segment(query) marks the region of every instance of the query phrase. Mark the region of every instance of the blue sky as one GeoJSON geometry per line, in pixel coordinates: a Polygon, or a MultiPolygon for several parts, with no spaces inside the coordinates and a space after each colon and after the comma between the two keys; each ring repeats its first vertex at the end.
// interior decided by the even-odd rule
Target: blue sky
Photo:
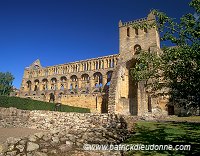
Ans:
{"type": "Polygon", "coordinates": [[[188,6],[189,0],[0,0],[0,71],[3,72],[9,71],[15,76],[14,85],[15,87],[19,88],[22,80],[24,68],[28,66],[37,59],[40,59],[42,66],[48,66],[70,62],[118,53],[118,22],[121,18],[123,22],[145,17],[146,17],[150,10],[154,8],[166,12],[169,16],[177,18],[186,13],[194,11],[188,6]]]}

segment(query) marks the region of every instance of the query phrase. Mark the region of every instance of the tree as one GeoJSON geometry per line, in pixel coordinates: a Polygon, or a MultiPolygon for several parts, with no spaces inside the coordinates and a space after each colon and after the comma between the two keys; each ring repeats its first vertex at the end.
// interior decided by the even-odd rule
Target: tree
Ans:
{"type": "Polygon", "coordinates": [[[0,72],[0,95],[9,95],[12,90],[13,86],[12,87],[12,83],[14,79],[13,75],[11,73],[7,72],[6,73],[0,72]]]}
{"type": "MultiPolygon", "coordinates": [[[[150,24],[146,23],[139,26],[140,28],[155,27],[157,28],[161,35],[161,41],[169,41],[176,46],[170,47],[163,47],[161,52],[158,54],[154,51],[147,52],[145,51],[141,51],[137,58],[138,60],[135,67],[131,69],[131,74],[134,80],[139,81],[146,81],[146,88],[149,93],[156,96],[162,94],[168,94],[170,98],[174,105],[183,106],[186,108],[200,108],[200,0],[192,0],[189,5],[194,8],[195,13],[193,14],[189,13],[181,17],[179,23],[175,21],[175,19],[168,17],[165,13],[154,10],[152,11],[155,16],[156,14],[156,21],[150,24]]],[[[137,27],[137,25],[133,25],[133,27],[137,27]]]]}

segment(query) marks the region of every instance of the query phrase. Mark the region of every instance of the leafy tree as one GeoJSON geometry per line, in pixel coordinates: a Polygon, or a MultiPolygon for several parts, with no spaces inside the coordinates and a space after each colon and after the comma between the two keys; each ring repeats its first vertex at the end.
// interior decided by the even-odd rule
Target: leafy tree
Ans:
{"type": "Polygon", "coordinates": [[[14,79],[14,78],[12,74],[8,72],[4,73],[0,72],[0,95],[9,95],[12,90],[13,86],[12,87],[12,83],[14,79]]]}
{"type": "MultiPolygon", "coordinates": [[[[156,14],[156,21],[149,24],[145,23],[139,26],[140,28],[155,27],[157,28],[161,35],[161,41],[169,41],[175,45],[174,47],[163,47],[159,54],[155,51],[145,52],[147,51],[141,51],[137,58],[139,60],[136,64],[135,68],[131,69],[131,74],[134,80],[139,81],[146,81],[146,85],[147,91],[151,94],[156,96],[162,94],[168,94],[173,104],[187,108],[196,108],[200,107],[200,0],[192,0],[189,5],[194,9],[195,14],[189,13],[184,15],[180,18],[180,22],[176,22],[176,20],[167,16],[165,13],[154,10],[152,11],[155,16],[156,14]]],[[[133,27],[137,27],[136,23],[133,27]]]]}

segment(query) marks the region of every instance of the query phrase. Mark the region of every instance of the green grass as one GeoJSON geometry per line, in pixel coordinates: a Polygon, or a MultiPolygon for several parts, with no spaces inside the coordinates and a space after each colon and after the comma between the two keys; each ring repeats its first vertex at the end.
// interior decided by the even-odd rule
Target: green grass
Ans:
{"type": "Polygon", "coordinates": [[[134,155],[139,156],[155,156],[153,155],[160,156],[164,156],[173,155],[182,156],[189,155],[187,156],[194,155],[200,155],[200,124],[194,123],[182,123],[162,122],[163,123],[155,122],[143,122],[141,121],[136,124],[137,125],[135,130],[136,132],[132,137],[124,141],[124,143],[129,144],[140,144],[149,145],[153,144],[160,145],[169,144],[174,146],[175,148],[175,145],[191,145],[191,150],[189,151],[177,151],[173,150],[159,151],[130,151],[126,152],[125,156],[130,156],[134,155]]]}
{"type": "MultiPolygon", "coordinates": [[[[19,109],[28,110],[50,110],[50,111],[54,110],[54,108],[55,104],[53,103],[44,102],[35,100],[22,98],[16,97],[0,96],[0,107],[7,107],[5,108],[14,107],[19,109]]],[[[61,111],[64,112],[74,112],[85,113],[89,113],[90,111],[89,109],[85,108],[75,107],[66,105],[62,105],[61,107],[61,111]]]]}

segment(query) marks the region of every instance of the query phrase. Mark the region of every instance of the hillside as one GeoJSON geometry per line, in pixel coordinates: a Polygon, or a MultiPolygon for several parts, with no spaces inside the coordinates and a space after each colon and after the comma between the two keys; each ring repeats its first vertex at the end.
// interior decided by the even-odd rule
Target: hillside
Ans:
{"type": "MultiPolygon", "coordinates": [[[[40,101],[29,99],[22,98],[16,97],[0,96],[0,107],[6,107],[6,108],[10,107],[14,107],[19,109],[28,110],[50,110],[50,111],[54,110],[54,108],[55,104],[53,103],[46,102],[40,101]]],[[[61,107],[61,111],[64,112],[72,112],[89,113],[90,111],[90,110],[86,108],[74,107],[66,105],[62,105],[61,107]]]]}

